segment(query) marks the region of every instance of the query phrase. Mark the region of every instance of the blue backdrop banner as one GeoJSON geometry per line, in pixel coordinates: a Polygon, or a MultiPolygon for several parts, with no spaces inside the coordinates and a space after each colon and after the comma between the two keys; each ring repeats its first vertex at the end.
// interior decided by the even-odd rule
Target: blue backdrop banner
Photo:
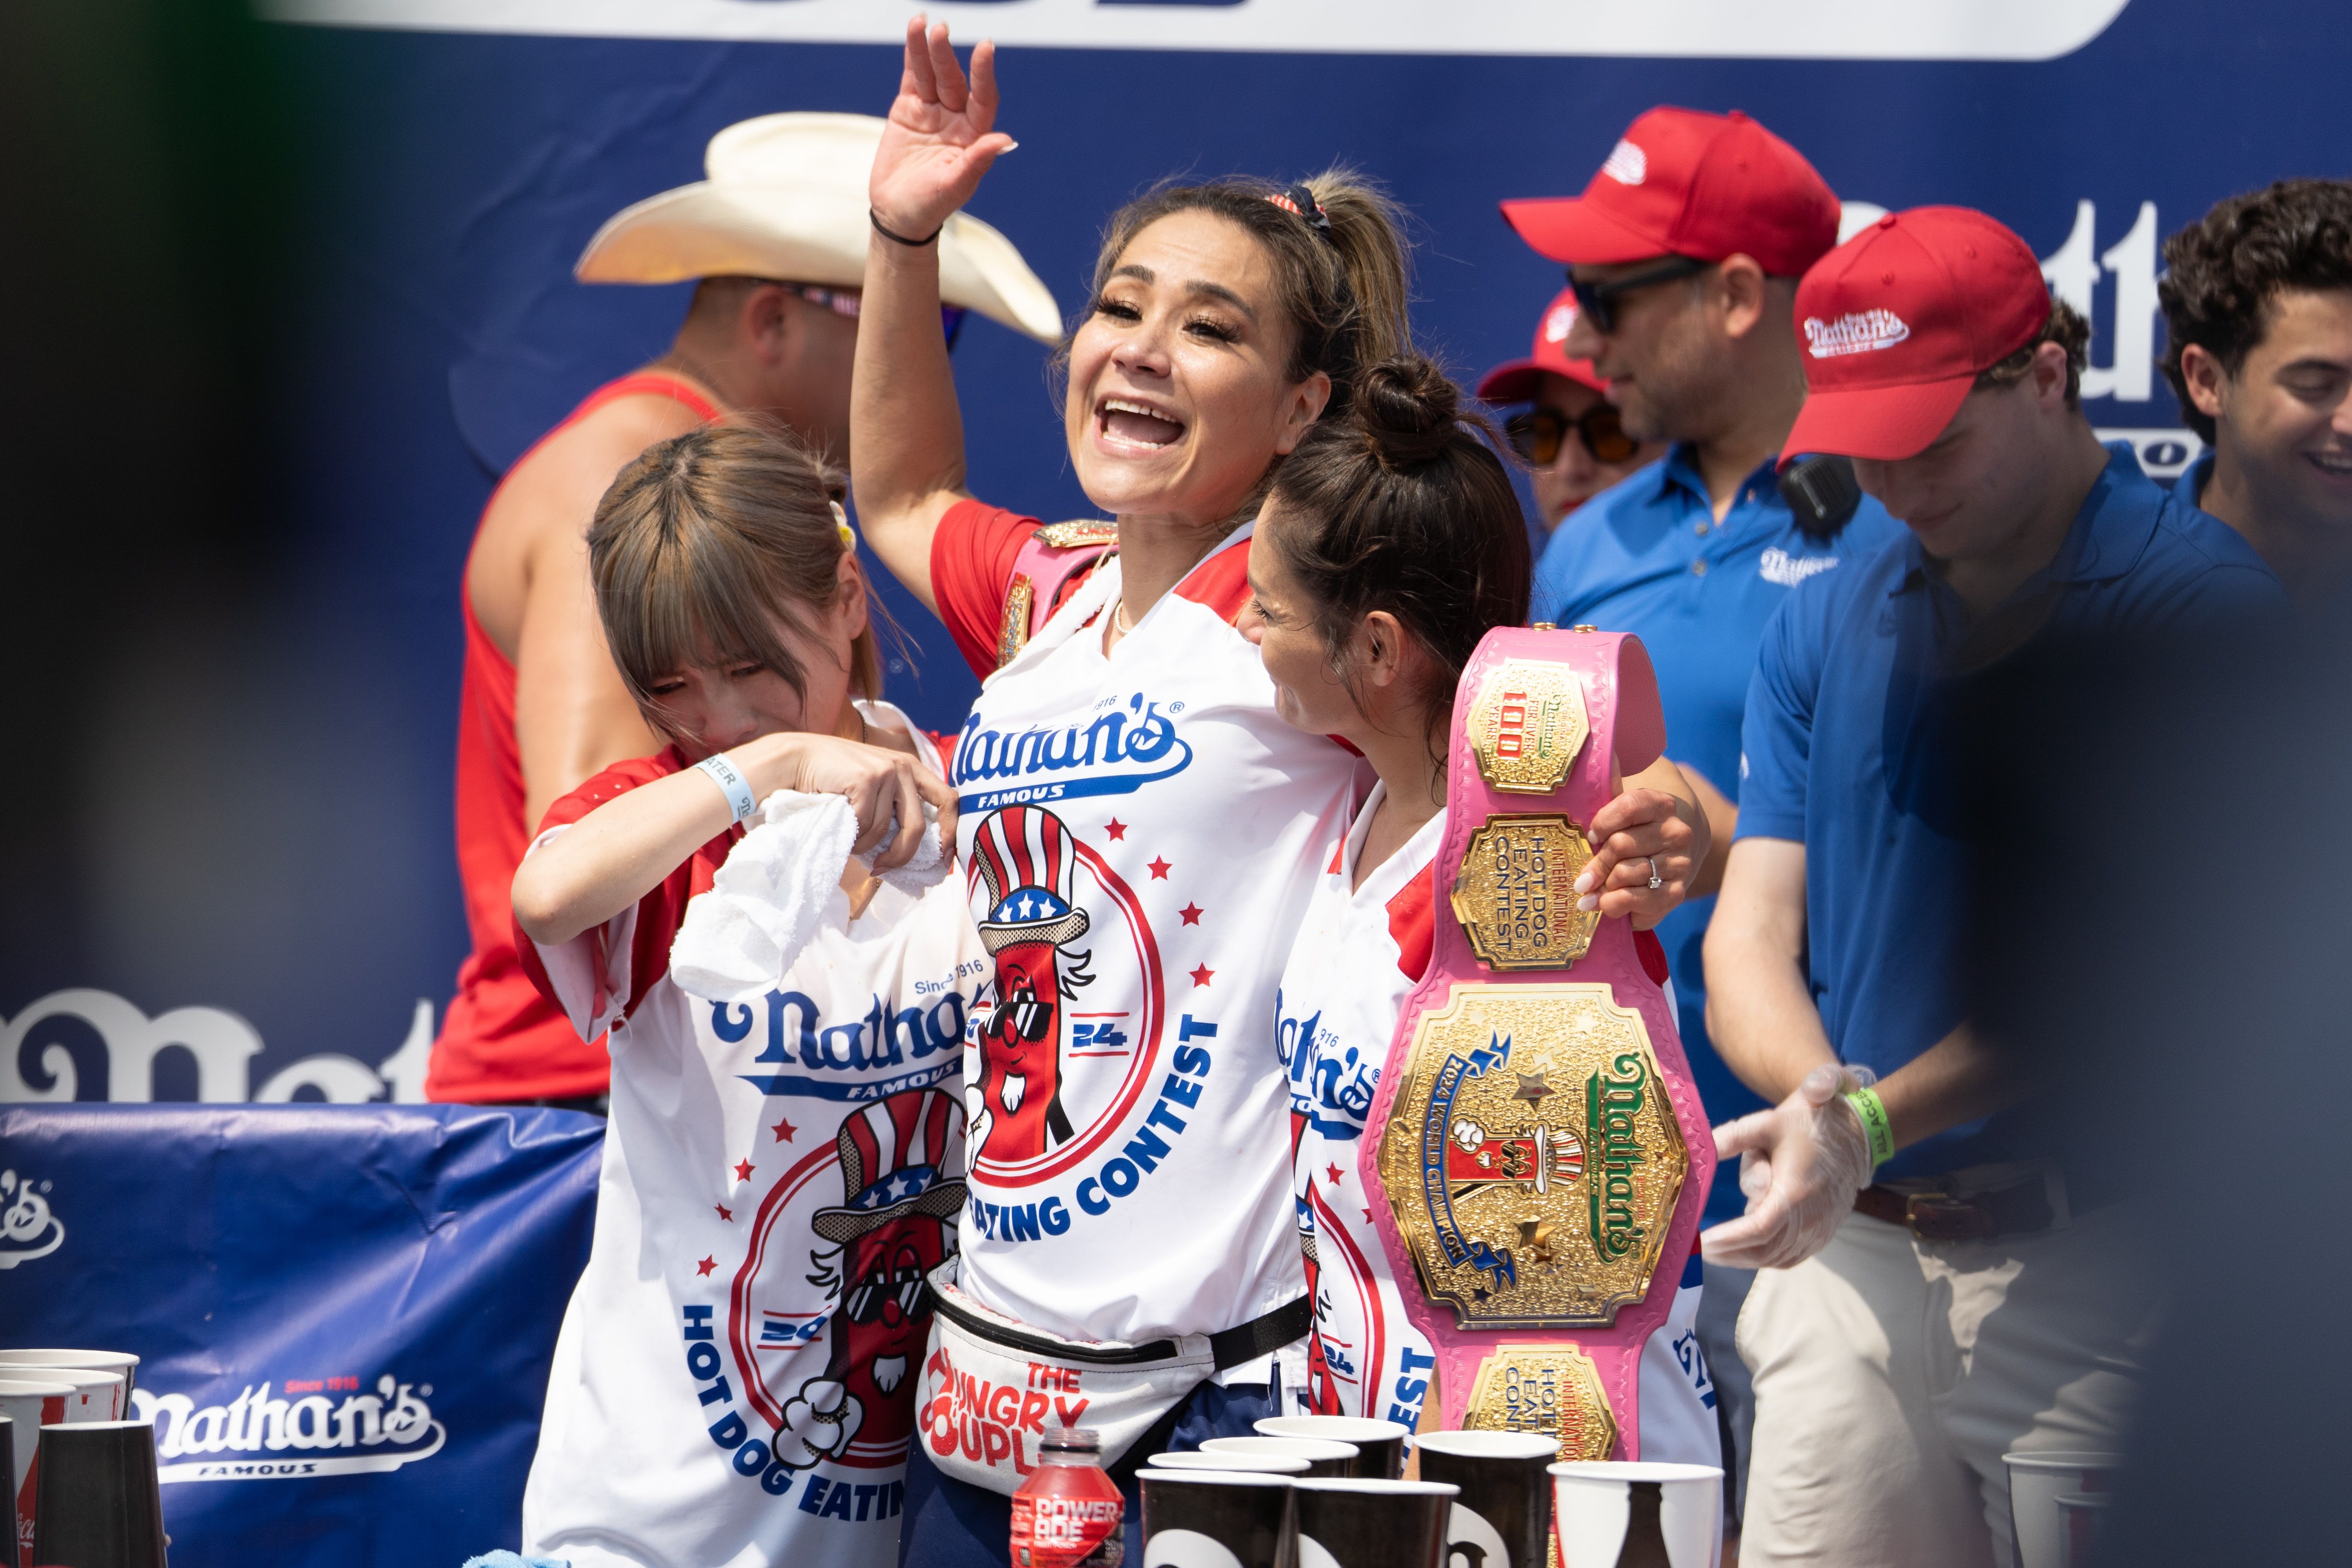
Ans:
{"type": "Polygon", "coordinates": [[[572,1111],[434,1107],[194,1107],[76,1105],[0,1110],[0,1345],[119,1349],[141,1355],[133,1412],[155,1424],[173,1568],[451,1568],[477,1552],[519,1545],[520,1506],[560,1318],[589,1251],[603,1122],[572,1111]]]}

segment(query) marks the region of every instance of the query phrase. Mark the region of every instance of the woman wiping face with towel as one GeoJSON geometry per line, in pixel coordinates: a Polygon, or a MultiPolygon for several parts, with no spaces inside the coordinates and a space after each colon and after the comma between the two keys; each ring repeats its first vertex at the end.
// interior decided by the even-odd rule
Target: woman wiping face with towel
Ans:
{"type": "Polygon", "coordinates": [[[608,770],[555,804],[514,881],[523,963],[587,1040],[608,1030],[613,1093],[592,1257],[565,1316],[524,1505],[524,1551],[572,1563],[810,1561],[876,1568],[893,1563],[914,1389],[930,1314],[924,1276],[950,1252],[965,1193],[961,1070],[966,1008],[987,958],[939,845],[952,842],[955,805],[933,740],[881,700],[866,584],[825,469],[793,441],[745,427],[710,426],[653,447],[614,481],[587,537],[599,613],[617,665],[666,750],[608,770]]]}

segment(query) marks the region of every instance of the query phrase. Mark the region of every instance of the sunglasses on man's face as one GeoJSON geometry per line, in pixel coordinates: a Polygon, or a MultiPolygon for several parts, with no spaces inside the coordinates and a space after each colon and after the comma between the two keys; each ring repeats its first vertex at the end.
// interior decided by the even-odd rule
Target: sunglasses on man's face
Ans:
{"type": "Polygon", "coordinates": [[[1614,301],[1631,293],[1660,284],[1695,276],[1714,265],[1690,258],[1675,256],[1665,258],[1660,265],[1604,282],[1579,279],[1571,270],[1567,278],[1579,309],[1595,331],[1605,334],[1616,330],[1614,301]]]}
{"type": "MultiPolygon", "coordinates": [[[[777,280],[777,286],[812,304],[829,310],[835,314],[855,321],[860,317],[861,297],[858,292],[777,280]]],[[[954,346],[966,313],[965,308],[942,305],[940,312],[947,346],[951,350],[954,346]]]]}
{"type": "Polygon", "coordinates": [[[1506,422],[1506,434],[1514,450],[1537,468],[1549,468],[1558,458],[1570,429],[1597,462],[1615,465],[1631,460],[1639,451],[1639,443],[1623,430],[1621,411],[1613,405],[1600,401],[1572,419],[1553,409],[1540,406],[1513,416],[1506,422]]]}

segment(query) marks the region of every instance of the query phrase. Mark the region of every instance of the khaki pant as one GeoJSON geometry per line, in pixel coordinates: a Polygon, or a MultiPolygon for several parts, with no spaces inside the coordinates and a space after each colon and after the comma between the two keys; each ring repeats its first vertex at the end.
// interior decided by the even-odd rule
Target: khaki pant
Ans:
{"type": "Polygon", "coordinates": [[[2120,1216],[2105,1209],[2045,1234],[1989,1242],[1920,1243],[1901,1226],[1851,1214],[1822,1253],[1794,1268],[1760,1270],[1738,1324],[1738,1349],[1753,1372],[1757,1415],[1740,1553],[1743,1568],[1803,1563],[1851,1568],[2010,1568],[2012,1558],[2005,1453],[2013,1450],[2112,1450],[2118,1446],[2153,1316],[2151,1280],[2130,1254],[2120,1216]]]}

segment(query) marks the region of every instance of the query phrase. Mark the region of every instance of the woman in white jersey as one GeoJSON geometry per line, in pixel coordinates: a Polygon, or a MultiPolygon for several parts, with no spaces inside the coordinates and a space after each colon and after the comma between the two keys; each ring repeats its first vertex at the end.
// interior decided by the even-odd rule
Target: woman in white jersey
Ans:
{"type": "MultiPolygon", "coordinates": [[[[1417,1422],[1439,1408],[1430,1345],[1406,1319],[1358,1171],[1358,1149],[1403,1002],[1423,974],[1432,948],[1432,862],[1444,831],[1444,771],[1451,710],[1463,668],[1486,631],[1525,620],[1531,578],[1528,541],[1517,501],[1502,464],[1459,413],[1459,392],[1428,362],[1406,358],[1365,371],[1349,416],[1318,424],[1283,467],[1261,513],[1246,631],[1257,644],[1284,718],[1307,733],[1339,735],[1364,753],[1379,776],[1348,829],[1326,846],[1326,861],[1282,977],[1277,1027],[1291,1094],[1297,1224],[1316,1301],[1306,1403],[1309,1411],[1417,1422]]],[[[1647,929],[1681,900],[1708,843],[1706,820],[1679,769],[1663,758],[1625,780],[1623,793],[1595,815],[1582,906],[1633,920],[1644,967],[1664,984],[1664,952],[1647,929]]],[[[1641,1450],[1645,1458],[1717,1462],[1713,1394],[1693,1334],[1700,1281],[1695,1257],[1686,1267],[1670,1319],[1643,1349],[1641,1450]]]]}
{"type": "Polygon", "coordinates": [[[1117,556],[1066,590],[1023,563],[1040,525],[967,495],[961,431],[939,314],[938,234],[1002,150],[989,45],[976,50],[968,84],[941,28],[909,27],[904,81],[873,168],[873,218],[852,409],[860,524],[882,561],[939,613],[986,680],[952,762],[971,906],[992,958],[966,1067],[972,1161],[957,1279],[947,1282],[922,1379],[905,1554],[924,1566],[1005,1562],[1007,1507],[1050,1420],[1100,1428],[1113,1476],[1127,1485],[1139,1458],[1248,1426],[1278,1406],[1272,1352],[1301,1342],[1309,1314],[1288,1199],[1287,1093],[1270,1030],[1279,965],[1312,884],[1318,850],[1344,818],[1357,761],[1337,744],[1283,725],[1257,655],[1233,625],[1244,602],[1251,521],[1270,474],[1318,417],[1345,406],[1354,366],[1403,346],[1403,252],[1384,201],[1339,175],[1288,186],[1234,180],[1154,191],[1111,218],[1090,301],[1066,344],[1066,428],[1072,467],[1091,500],[1115,521],[1117,556]],[[1034,595],[1059,608],[1034,626],[1034,595]]]}
{"type": "Polygon", "coordinates": [[[609,1028],[613,1093],[591,1258],[563,1321],[524,1504],[524,1549],[583,1568],[797,1564],[881,1568],[895,1562],[916,1368],[929,1331],[925,1273],[952,1251],[964,1161],[961,1062],[967,1006],[986,959],[949,868],[914,875],[928,802],[951,834],[954,807],[936,742],[880,700],[866,584],[824,468],[793,440],[716,426],[655,446],[619,475],[587,537],[603,627],[623,677],[667,750],[607,770],[554,805],[513,886],[525,963],[586,1039],[609,1028]],[[759,801],[770,821],[744,830],[759,801]]]}

